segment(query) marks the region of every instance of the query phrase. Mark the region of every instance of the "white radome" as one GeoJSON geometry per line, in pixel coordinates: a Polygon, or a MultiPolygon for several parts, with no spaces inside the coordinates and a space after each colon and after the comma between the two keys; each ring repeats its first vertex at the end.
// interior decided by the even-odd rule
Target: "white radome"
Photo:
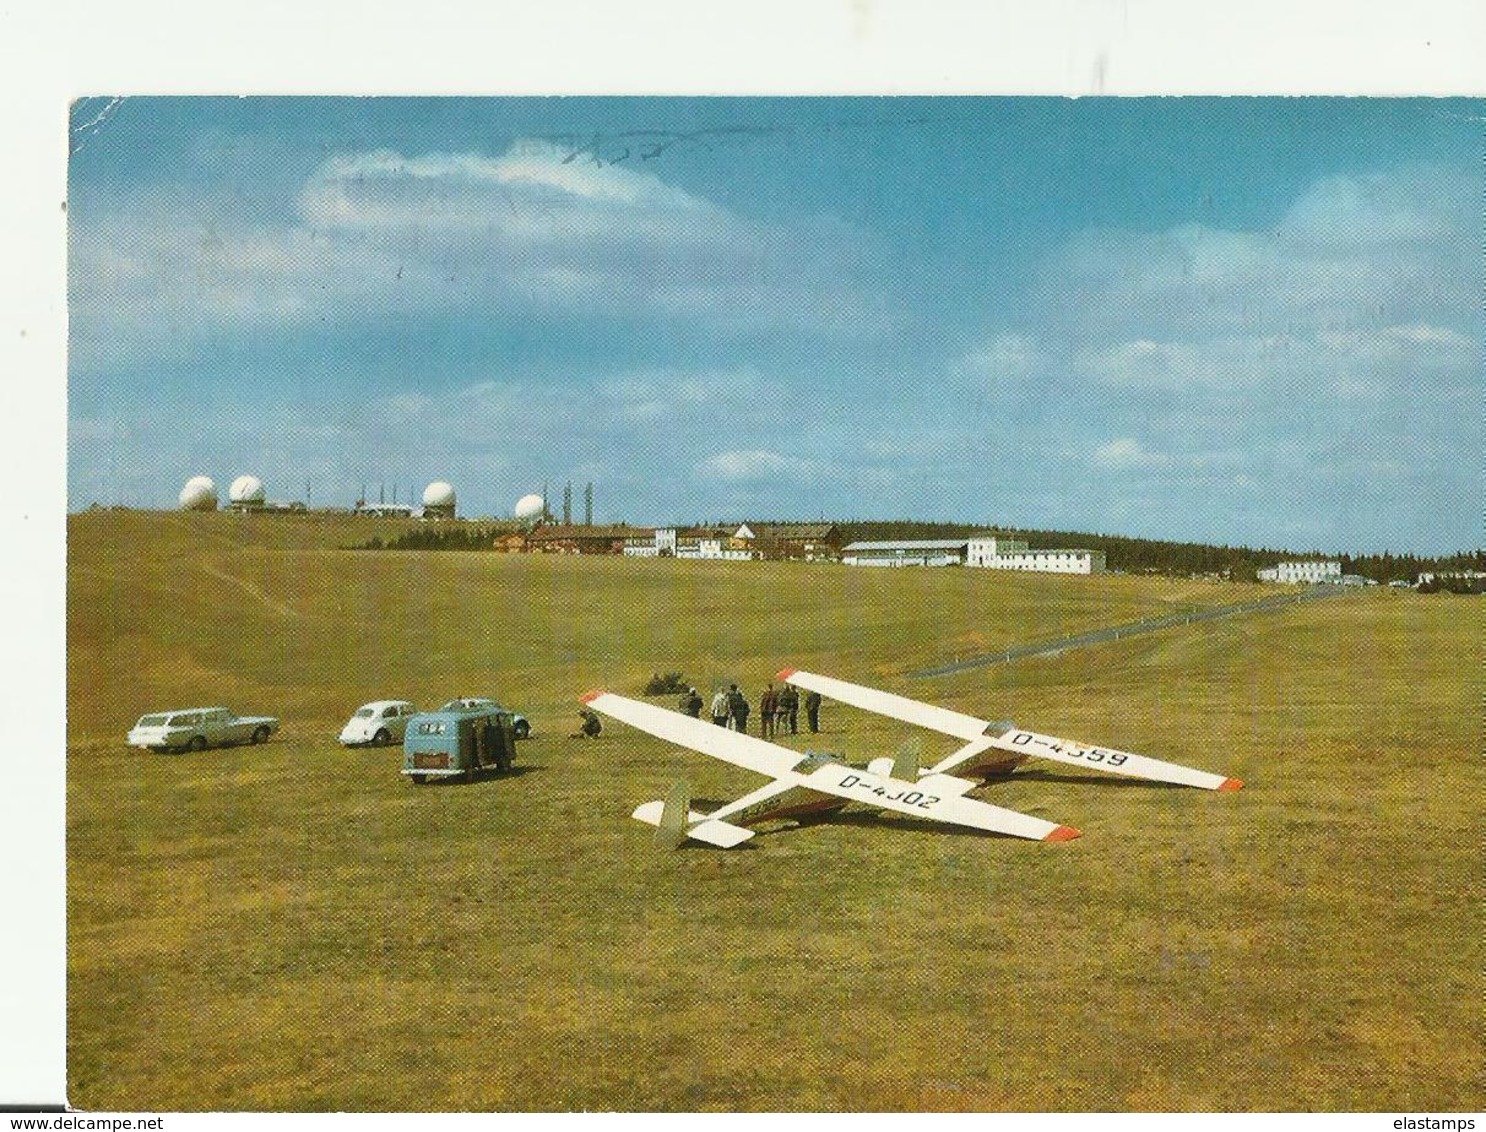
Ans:
{"type": "Polygon", "coordinates": [[[436,481],[429,484],[423,492],[422,500],[424,507],[453,507],[456,502],[456,494],[452,485],[444,481],[436,481]]]}
{"type": "Polygon", "coordinates": [[[229,489],[229,500],[234,503],[263,502],[265,495],[265,489],[263,483],[258,477],[250,475],[242,475],[235,479],[229,489]]]}
{"type": "Polygon", "coordinates": [[[533,493],[524,496],[517,501],[514,510],[515,517],[523,520],[539,517],[545,510],[545,501],[541,495],[533,493]]]}
{"type": "Polygon", "coordinates": [[[216,510],[218,501],[215,483],[208,476],[195,476],[188,480],[179,494],[179,504],[182,509],[191,510],[216,510]]]}

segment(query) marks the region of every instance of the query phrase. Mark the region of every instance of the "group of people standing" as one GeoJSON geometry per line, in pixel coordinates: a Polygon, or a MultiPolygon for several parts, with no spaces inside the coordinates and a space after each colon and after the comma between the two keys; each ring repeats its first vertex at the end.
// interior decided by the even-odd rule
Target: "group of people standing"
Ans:
{"type": "MultiPolygon", "coordinates": [[[[758,707],[763,737],[769,739],[787,727],[790,734],[798,734],[798,719],[801,700],[798,690],[787,683],[777,692],[773,683],[769,683],[760,695],[758,707]]],[[[714,725],[746,733],[751,707],[745,694],[733,683],[725,689],[719,688],[711,701],[710,712],[714,725]]],[[[818,733],[821,695],[811,690],[803,697],[808,729],[812,733],[818,733]]],[[[693,686],[681,698],[680,711],[694,718],[700,718],[704,700],[693,686]]]]}

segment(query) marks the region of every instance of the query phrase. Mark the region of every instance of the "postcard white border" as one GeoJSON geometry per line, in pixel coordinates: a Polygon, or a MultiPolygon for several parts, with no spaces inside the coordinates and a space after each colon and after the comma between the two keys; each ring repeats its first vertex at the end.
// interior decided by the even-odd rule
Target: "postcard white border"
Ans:
{"type": "Polygon", "coordinates": [[[441,94],[994,94],[1136,95],[1158,93],[1266,94],[1479,95],[1486,91],[1486,7],[1468,0],[1415,0],[1405,5],[1347,0],[1266,0],[1202,5],[1176,0],[1072,0],[1044,3],[929,3],[901,0],[724,3],[666,0],[620,2],[427,0],[390,8],[336,0],[180,5],[151,0],[123,5],[9,6],[0,15],[0,38],[12,45],[4,77],[9,173],[0,189],[11,260],[5,273],[0,361],[9,442],[0,447],[0,529],[6,530],[6,601],[0,604],[0,745],[5,773],[0,793],[0,904],[7,925],[0,942],[0,1104],[61,1102],[65,1085],[64,747],[65,743],[65,214],[68,102],[75,97],[118,93],[441,94]]]}

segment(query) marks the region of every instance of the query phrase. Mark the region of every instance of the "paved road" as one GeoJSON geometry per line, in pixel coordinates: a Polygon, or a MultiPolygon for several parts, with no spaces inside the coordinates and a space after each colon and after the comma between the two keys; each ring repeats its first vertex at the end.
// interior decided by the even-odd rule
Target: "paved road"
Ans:
{"type": "Polygon", "coordinates": [[[1347,587],[1318,585],[1291,592],[1235,604],[1200,608],[1045,642],[1016,646],[997,653],[980,655],[940,666],[908,673],[910,678],[938,677],[1033,656],[1059,653],[1070,649],[1114,640],[1167,628],[1241,614],[1265,611],[1345,593],[1347,587]]]}

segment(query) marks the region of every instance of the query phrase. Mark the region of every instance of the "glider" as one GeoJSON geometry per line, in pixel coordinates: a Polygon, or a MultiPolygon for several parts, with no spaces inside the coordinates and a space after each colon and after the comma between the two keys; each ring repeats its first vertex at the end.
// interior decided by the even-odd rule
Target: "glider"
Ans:
{"type": "Polygon", "coordinates": [[[829,813],[853,802],[918,818],[1028,839],[1057,842],[1081,836],[1076,829],[962,796],[977,783],[938,772],[919,776],[916,762],[907,754],[875,760],[867,770],[852,767],[831,756],[795,751],[666,709],[606,692],[593,692],[581,697],[590,708],[672,743],[769,776],[773,781],[705,815],[691,810],[686,784],[678,782],[666,799],[641,804],[631,816],[657,828],[656,841],[676,847],[689,839],[724,848],[735,847],[755,835],[747,826],[769,820],[829,813]]]}
{"type": "Polygon", "coordinates": [[[984,778],[1007,774],[1031,756],[1125,776],[1219,791],[1236,791],[1244,785],[1241,780],[1111,748],[1091,746],[1019,728],[1012,723],[986,721],[951,710],[838,679],[794,669],[779,671],[777,679],[862,709],[958,738],[967,744],[921,774],[928,776],[951,774],[984,778]]]}

